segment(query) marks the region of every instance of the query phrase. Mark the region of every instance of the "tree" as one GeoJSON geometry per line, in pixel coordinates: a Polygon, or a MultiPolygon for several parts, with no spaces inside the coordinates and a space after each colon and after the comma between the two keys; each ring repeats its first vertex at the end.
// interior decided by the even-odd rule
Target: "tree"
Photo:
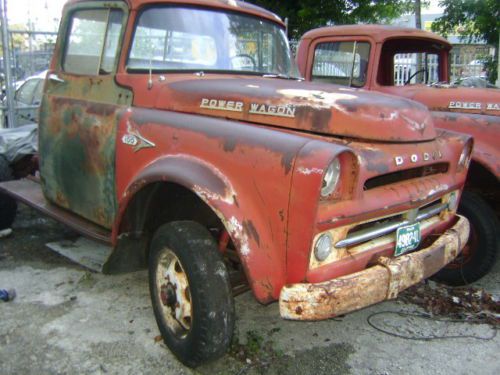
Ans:
{"type": "Polygon", "coordinates": [[[363,23],[374,23],[387,22],[413,9],[413,0],[297,0],[290,0],[286,1],[274,0],[251,0],[250,2],[270,10],[277,14],[283,18],[288,18],[289,22],[289,35],[291,39],[299,39],[302,34],[311,29],[323,26],[332,25],[363,23]]]}
{"type": "Polygon", "coordinates": [[[500,2],[497,0],[440,0],[440,6],[444,8],[444,14],[432,24],[432,30],[446,36],[452,33],[458,32],[462,37],[470,42],[482,40],[496,47],[495,62],[491,59],[487,63],[490,73],[490,82],[496,80],[496,62],[499,54],[498,47],[500,27],[500,2]]]}
{"type": "MultiPolygon", "coordinates": [[[[28,43],[28,34],[27,34],[16,33],[11,35],[11,39],[12,47],[15,49],[21,50],[27,47],[28,43]]],[[[20,24],[11,24],[13,25],[9,25],[9,29],[15,31],[28,31],[28,29],[26,25],[20,24]]]]}

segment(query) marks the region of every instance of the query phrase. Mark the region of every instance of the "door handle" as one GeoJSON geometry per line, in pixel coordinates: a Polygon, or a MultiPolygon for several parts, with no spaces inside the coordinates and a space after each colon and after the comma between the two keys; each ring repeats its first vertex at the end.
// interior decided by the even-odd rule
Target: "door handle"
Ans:
{"type": "Polygon", "coordinates": [[[48,79],[60,83],[66,83],[66,81],[58,76],[57,74],[49,74],[48,79]]]}

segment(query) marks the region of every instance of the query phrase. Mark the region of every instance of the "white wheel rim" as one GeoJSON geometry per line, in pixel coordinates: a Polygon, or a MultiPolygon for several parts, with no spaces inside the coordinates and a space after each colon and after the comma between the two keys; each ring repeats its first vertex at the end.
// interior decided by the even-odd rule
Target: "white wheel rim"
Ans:
{"type": "Polygon", "coordinates": [[[192,307],[191,296],[188,279],[180,261],[171,249],[163,249],[159,258],[158,266],[156,272],[156,284],[159,304],[161,308],[165,322],[169,329],[178,337],[185,337],[191,328],[192,322],[192,307]]]}

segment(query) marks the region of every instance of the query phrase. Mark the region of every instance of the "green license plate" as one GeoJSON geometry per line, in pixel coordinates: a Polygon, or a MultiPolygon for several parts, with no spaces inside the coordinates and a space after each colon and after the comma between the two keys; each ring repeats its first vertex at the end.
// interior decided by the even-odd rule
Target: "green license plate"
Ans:
{"type": "Polygon", "coordinates": [[[401,255],[418,247],[420,243],[421,239],[420,223],[413,224],[398,228],[396,235],[395,257],[401,255]]]}

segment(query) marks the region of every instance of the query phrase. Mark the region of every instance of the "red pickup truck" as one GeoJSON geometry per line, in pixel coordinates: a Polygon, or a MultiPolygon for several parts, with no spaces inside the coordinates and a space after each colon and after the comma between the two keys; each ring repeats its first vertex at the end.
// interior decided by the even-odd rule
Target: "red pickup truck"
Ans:
{"type": "Polygon", "coordinates": [[[402,98],[311,83],[299,79],[285,33],[285,25],[276,15],[244,2],[213,0],[153,0],[101,1],[73,0],[66,3],[51,67],[45,83],[39,123],[39,175],[0,183],[3,225],[14,220],[13,198],[28,204],[96,240],[108,244],[112,252],[103,271],[131,269],[134,264],[149,267],[149,284],[154,313],[165,343],[181,361],[191,367],[224,354],[231,341],[234,322],[233,297],[229,274],[241,269],[258,301],[264,304],[279,300],[282,317],[303,320],[327,319],[397,296],[399,292],[439,271],[459,254],[469,234],[468,220],[456,212],[469,165],[472,143],[470,136],[435,130],[431,115],[425,106],[402,98]]]}
{"type": "Polygon", "coordinates": [[[458,87],[449,83],[450,51],[452,47],[444,38],[429,32],[416,29],[377,25],[350,25],[319,28],[308,32],[302,37],[297,50],[297,60],[300,73],[309,81],[328,83],[391,94],[417,101],[427,106],[431,112],[435,127],[468,134],[474,137],[474,149],[465,191],[458,210],[467,217],[471,224],[471,236],[461,256],[437,276],[442,280],[452,284],[459,285],[477,280],[488,272],[495,262],[500,246],[498,215],[500,199],[500,90],[458,87]]]}

